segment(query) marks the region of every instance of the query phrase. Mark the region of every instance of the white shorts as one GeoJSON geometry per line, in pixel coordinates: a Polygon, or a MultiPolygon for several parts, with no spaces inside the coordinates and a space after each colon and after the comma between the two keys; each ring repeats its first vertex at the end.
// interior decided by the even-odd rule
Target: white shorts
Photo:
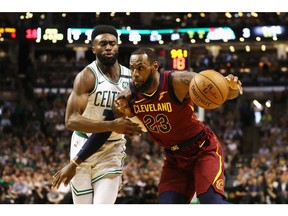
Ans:
{"type": "MultiPolygon", "coordinates": [[[[111,177],[111,175],[121,175],[123,171],[124,161],[126,154],[125,152],[126,148],[126,138],[121,138],[123,139],[112,141],[108,141],[95,153],[88,158],[77,167],[76,174],[71,181],[71,189],[77,196],[87,194],[93,192],[92,184],[104,177],[111,177]]],[[[88,138],[84,138],[85,134],[83,136],[79,136],[79,132],[74,132],[71,139],[70,154],[71,159],[75,157],[85,143],[88,138]]]]}

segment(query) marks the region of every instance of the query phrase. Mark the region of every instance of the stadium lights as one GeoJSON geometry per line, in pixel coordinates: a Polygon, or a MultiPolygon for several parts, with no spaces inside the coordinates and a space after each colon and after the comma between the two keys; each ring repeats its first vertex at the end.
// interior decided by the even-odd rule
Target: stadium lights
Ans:
{"type": "Polygon", "coordinates": [[[262,110],[263,107],[262,106],[260,102],[259,102],[255,99],[254,98],[253,103],[256,107],[257,108],[260,110],[262,110]]]}
{"type": "Polygon", "coordinates": [[[269,108],[271,107],[271,100],[267,100],[265,103],[266,107],[269,108]]]}

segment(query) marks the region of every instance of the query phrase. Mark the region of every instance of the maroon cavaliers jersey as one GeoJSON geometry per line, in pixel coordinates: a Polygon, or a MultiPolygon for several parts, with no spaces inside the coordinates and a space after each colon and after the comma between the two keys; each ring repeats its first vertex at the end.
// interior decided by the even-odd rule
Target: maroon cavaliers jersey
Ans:
{"type": "Polygon", "coordinates": [[[151,97],[135,91],[132,82],[130,86],[132,93],[132,102],[131,107],[134,113],[145,125],[153,140],[163,147],[169,147],[190,139],[196,135],[205,128],[204,124],[199,120],[193,110],[193,103],[191,99],[187,99],[181,102],[177,99],[174,93],[171,82],[171,74],[174,72],[164,72],[160,74],[160,82],[157,90],[151,97]]]}

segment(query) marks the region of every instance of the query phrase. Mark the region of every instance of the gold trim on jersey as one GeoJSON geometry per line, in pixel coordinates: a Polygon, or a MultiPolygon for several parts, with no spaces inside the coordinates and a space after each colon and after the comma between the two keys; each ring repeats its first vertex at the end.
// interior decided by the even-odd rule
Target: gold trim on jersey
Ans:
{"type": "Polygon", "coordinates": [[[158,101],[159,100],[160,100],[165,96],[163,95],[169,92],[167,91],[162,91],[164,92],[160,92],[159,97],[158,101]]]}
{"type": "Polygon", "coordinates": [[[150,94],[146,93],[142,93],[145,95],[149,97],[153,96],[156,92],[158,89],[155,90],[155,91],[150,94]]]}
{"type": "Polygon", "coordinates": [[[189,104],[189,105],[193,112],[194,112],[194,107],[193,106],[189,104]]]}
{"type": "Polygon", "coordinates": [[[222,172],[222,157],[219,153],[219,151],[218,153],[219,147],[217,143],[216,154],[219,158],[219,170],[215,178],[214,179],[213,183],[211,184],[214,184],[218,179],[222,172]]]}
{"type": "Polygon", "coordinates": [[[136,104],[141,102],[147,99],[145,98],[143,98],[134,102],[136,104]]]}

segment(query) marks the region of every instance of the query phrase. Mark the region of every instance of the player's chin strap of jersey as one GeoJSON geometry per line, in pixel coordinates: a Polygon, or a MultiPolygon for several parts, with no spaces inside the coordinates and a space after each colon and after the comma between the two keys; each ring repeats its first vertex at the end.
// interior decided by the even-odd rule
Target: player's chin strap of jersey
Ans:
{"type": "MultiPolygon", "coordinates": [[[[113,132],[111,131],[107,131],[109,132],[95,133],[91,134],[91,135],[84,144],[80,151],[79,151],[77,155],[80,160],[83,161],[85,160],[99,150],[107,140],[111,134],[113,132]]],[[[105,121],[108,120],[115,120],[113,112],[109,112],[105,119],[105,121]]]]}

